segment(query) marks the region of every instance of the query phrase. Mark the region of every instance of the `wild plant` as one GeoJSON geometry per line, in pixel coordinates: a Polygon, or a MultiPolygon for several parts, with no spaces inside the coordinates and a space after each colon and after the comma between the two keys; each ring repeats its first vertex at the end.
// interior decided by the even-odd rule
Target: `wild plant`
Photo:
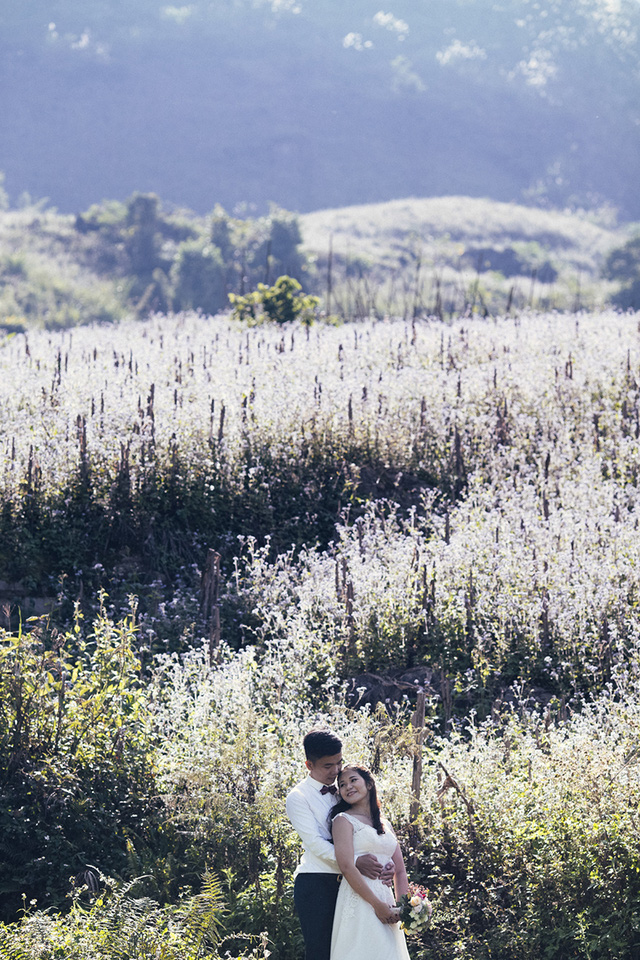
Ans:
{"type": "Polygon", "coordinates": [[[0,925],[0,949],[5,960],[21,960],[33,957],[49,960],[63,956],[72,956],[78,960],[89,958],[124,960],[134,957],[143,960],[191,960],[208,956],[218,956],[217,947],[220,939],[224,911],[220,881],[211,874],[205,875],[200,893],[185,898],[174,907],[163,907],[150,898],[140,894],[138,879],[124,884],[96,874],[95,890],[77,886],[72,892],[70,911],[64,916],[53,917],[37,908],[34,901],[25,909],[23,919],[10,926],[0,925]]]}
{"type": "Polygon", "coordinates": [[[70,877],[82,874],[91,863],[115,872],[126,867],[128,837],[137,836],[139,826],[153,809],[153,734],[140,676],[140,665],[135,648],[135,612],[116,626],[103,611],[90,630],[84,630],[80,616],[69,633],[49,636],[41,629],[0,636],[0,724],[2,849],[2,914],[11,917],[18,908],[21,894],[58,905],[67,895],[70,877]]]}

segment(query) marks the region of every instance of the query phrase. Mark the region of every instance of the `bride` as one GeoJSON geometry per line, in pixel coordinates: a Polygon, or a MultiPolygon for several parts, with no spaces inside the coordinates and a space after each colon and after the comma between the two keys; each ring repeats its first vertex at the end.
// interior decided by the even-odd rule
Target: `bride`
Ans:
{"type": "Polygon", "coordinates": [[[383,865],[392,859],[395,867],[394,883],[396,899],[408,892],[407,874],[400,847],[388,821],[382,818],[374,779],[369,771],[361,767],[349,765],[343,768],[338,778],[339,799],[330,814],[336,858],[343,877],[336,905],[331,945],[331,960],[409,960],[404,934],[398,924],[399,912],[390,889],[379,880],[366,879],[355,866],[356,859],[364,853],[375,854],[383,865]]]}

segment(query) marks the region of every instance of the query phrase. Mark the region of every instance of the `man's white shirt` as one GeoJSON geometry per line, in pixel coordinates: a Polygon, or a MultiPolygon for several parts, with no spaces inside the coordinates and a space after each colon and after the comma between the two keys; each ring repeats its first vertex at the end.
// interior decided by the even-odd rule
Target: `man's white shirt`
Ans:
{"type": "Polygon", "coordinates": [[[308,775],[305,780],[296,785],[287,796],[286,803],[287,816],[301,839],[303,847],[303,855],[294,875],[301,873],[321,873],[340,874],[337,863],[328,820],[330,810],[337,801],[337,796],[328,792],[321,794],[323,784],[308,775]]]}

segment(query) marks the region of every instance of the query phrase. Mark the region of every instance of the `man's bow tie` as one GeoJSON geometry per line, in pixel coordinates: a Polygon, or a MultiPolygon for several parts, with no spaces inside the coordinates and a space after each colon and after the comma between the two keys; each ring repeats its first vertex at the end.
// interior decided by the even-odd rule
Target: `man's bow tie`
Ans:
{"type": "Polygon", "coordinates": [[[319,792],[323,795],[328,793],[332,794],[336,794],[337,790],[336,786],[331,785],[331,786],[324,785],[319,792]]]}

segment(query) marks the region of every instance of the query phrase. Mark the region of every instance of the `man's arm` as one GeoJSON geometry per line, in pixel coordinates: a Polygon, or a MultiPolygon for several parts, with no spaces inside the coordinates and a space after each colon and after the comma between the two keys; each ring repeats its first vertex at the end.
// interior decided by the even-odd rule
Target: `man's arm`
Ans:
{"type": "MultiPolygon", "coordinates": [[[[302,841],[304,848],[324,861],[333,868],[338,869],[334,845],[321,835],[319,822],[303,796],[293,791],[286,799],[286,812],[289,819],[302,841]]],[[[356,861],[357,868],[363,875],[373,879],[379,877],[388,886],[392,887],[395,868],[392,862],[382,867],[377,858],[371,854],[362,854],[356,861]]]]}
{"type": "Polygon", "coordinates": [[[330,866],[337,870],[337,862],[333,844],[322,836],[320,832],[320,825],[304,797],[294,792],[287,797],[286,804],[287,815],[303,844],[304,848],[324,861],[330,866]]]}

